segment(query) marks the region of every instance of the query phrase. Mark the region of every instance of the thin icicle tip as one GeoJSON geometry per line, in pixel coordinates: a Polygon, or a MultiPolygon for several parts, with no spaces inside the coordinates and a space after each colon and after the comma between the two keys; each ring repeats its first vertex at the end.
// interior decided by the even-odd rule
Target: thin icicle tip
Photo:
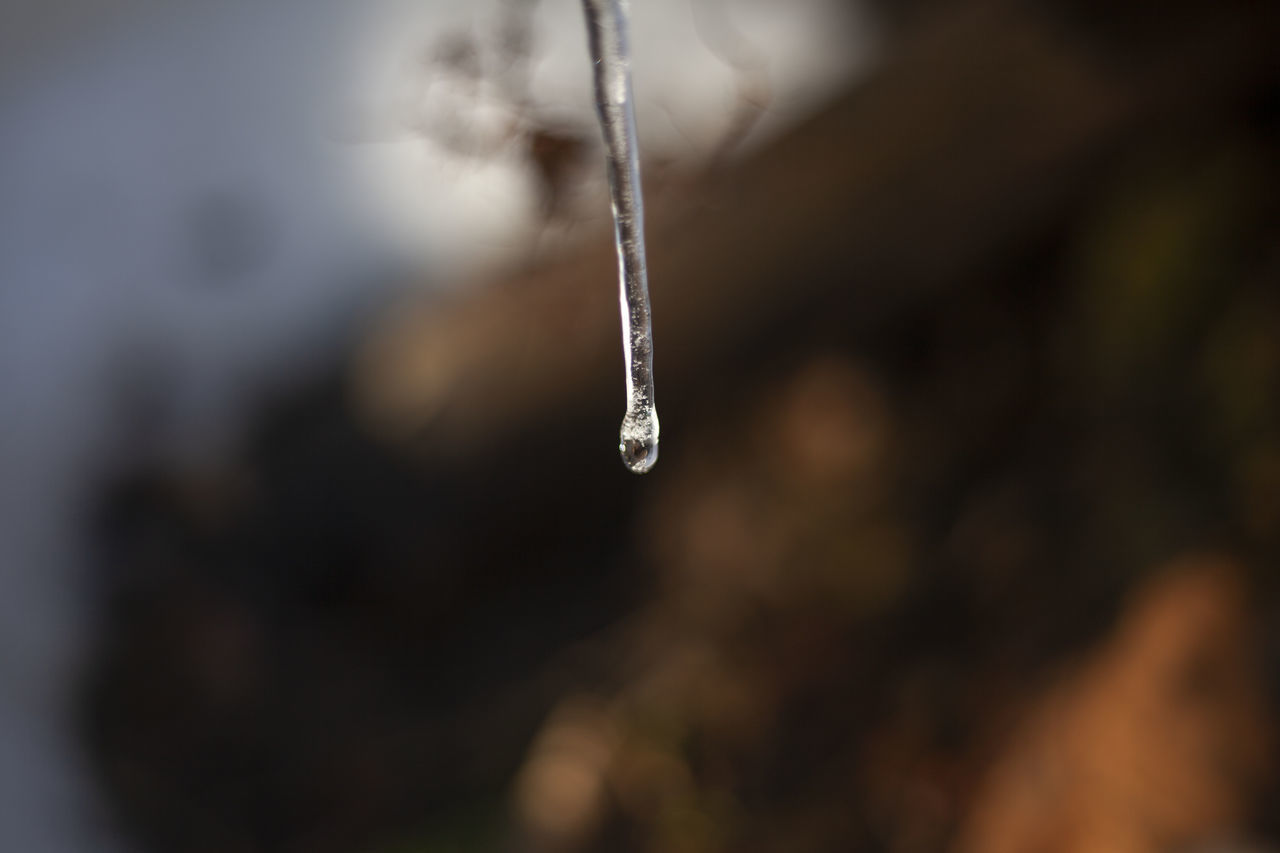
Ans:
{"type": "Polygon", "coordinates": [[[652,331],[643,228],[643,206],[630,75],[626,4],[620,0],[583,0],[592,64],[596,107],[604,141],[615,228],[615,240],[619,265],[619,296],[626,377],[627,410],[620,430],[620,451],[625,465],[635,473],[646,473],[657,462],[659,426],[655,403],[652,361],[652,331]]]}

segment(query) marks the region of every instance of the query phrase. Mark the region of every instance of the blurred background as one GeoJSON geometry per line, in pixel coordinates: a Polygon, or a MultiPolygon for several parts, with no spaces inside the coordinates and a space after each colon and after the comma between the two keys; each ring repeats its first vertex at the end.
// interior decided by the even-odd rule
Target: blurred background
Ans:
{"type": "Polygon", "coordinates": [[[642,479],[625,471],[615,450],[624,399],[611,228],[580,5],[566,0],[269,0],[8,0],[0,12],[0,849],[30,851],[313,851],[321,853],[851,851],[993,853],[1264,853],[1279,850],[1280,526],[1280,8],[1246,0],[792,0],[653,0],[633,8],[634,77],[646,195],[662,461],[642,479]]]}

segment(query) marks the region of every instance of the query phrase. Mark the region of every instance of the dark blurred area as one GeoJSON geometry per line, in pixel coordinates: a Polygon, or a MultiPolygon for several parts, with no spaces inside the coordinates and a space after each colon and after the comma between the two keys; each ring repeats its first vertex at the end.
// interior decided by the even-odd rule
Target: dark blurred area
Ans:
{"type": "MultiPolygon", "coordinates": [[[[137,850],[428,853],[451,851],[1215,853],[1280,850],[1280,777],[1276,776],[1280,630],[1280,11],[1262,2],[883,2],[871,8],[885,33],[875,65],[809,118],[748,151],[646,171],[662,459],[647,477],[629,475],[612,449],[623,400],[612,247],[602,226],[435,299],[401,299],[344,341],[320,373],[256,405],[236,449],[205,464],[122,464],[92,502],[92,588],[102,608],[76,695],[78,732],[115,823],[137,850]]],[[[550,121],[526,134],[550,218],[582,144],[550,121]]],[[[257,226],[214,204],[203,213],[222,239],[208,266],[233,272],[258,253],[257,226]]]]}

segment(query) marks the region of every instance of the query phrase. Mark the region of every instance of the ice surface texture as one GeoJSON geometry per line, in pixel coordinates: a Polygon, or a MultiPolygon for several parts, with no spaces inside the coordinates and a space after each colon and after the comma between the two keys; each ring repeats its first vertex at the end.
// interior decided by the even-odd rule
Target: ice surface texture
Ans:
{"type": "Polygon", "coordinates": [[[619,267],[620,304],[626,376],[627,408],[620,431],[620,452],[627,467],[635,473],[645,473],[655,465],[658,454],[659,423],[655,406],[652,360],[652,330],[643,229],[643,205],[631,87],[626,3],[621,0],[583,0],[593,72],[596,105],[605,145],[619,267]]]}

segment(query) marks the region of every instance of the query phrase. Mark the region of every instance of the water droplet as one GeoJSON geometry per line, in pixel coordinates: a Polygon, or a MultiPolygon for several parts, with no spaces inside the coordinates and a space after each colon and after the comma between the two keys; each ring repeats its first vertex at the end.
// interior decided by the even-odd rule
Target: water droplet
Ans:
{"type": "Polygon", "coordinates": [[[657,461],[658,421],[653,401],[652,334],[643,227],[643,210],[636,131],[632,103],[627,20],[623,0],[583,0],[592,63],[597,113],[603,134],[614,219],[616,248],[619,261],[620,302],[628,407],[622,426],[620,450],[625,464],[634,473],[646,473],[657,461]]]}
{"type": "Polygon", "coordinates": [[[659,444],[659,429],[656,412],[651,406],[641,411],[640,416],[634,416],[629,412],[624,419],[620,434],[619,450],[626,467],[634,473],[641,474],[648,472],[657,461],[659,444]]]}
{"type": "Polygon", "coordinates": [[[658,457],[658,442],[645,439],[624,439],[620,445],[620,452],[624,463],[633,473],[642,474],[648,472],[656,462],[658,457]]]}

